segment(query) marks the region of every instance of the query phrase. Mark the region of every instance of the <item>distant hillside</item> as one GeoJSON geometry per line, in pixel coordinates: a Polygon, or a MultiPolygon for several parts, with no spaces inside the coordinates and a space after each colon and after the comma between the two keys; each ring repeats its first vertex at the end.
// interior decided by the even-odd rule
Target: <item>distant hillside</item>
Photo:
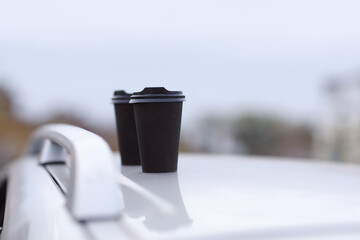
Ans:
{"type": "Polygon", "coordinates": [[[7,160],[15,156],[23,149],[26,143],[27,138],[31,132],[34,128],[36,127],[25,123],[16,118],[13,113],[13,102],[9,91],[5,88],[0,86],[0,161],[2,162],[7,160]]]}
{"type": "Polygon", "coordinates": [[[88,126],[82,121],[80,117],[64,112],[59,113],[49,121],[32,124],[26,123],[17,117],[15,116],[13,99],[10,91],[3,86],[0,86],[0,164],[19,155],[26,145],[28,138],[32,131],[42,124],[51,123],[66,123],[75,125],[84,128],[101,136],[106,140],[113,149],[117,149],[116,135],[115,131],[110,130],[106,131],[98,129],[92,126],[88,126]]]}

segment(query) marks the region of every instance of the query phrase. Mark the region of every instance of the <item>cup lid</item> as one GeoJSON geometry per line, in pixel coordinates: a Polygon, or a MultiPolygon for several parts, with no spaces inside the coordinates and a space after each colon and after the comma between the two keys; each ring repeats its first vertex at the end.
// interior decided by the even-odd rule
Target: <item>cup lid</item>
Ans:
{"type": "Polygon", "coordinates": [[[116,90],[114,93],[114,95],[112,99],[112,103],[116,104],[117,103],[129,103],[131,95],[133,94],[129,93],[125,92],[127,91],[121,90],[116,90]]]}
{"type": "Polygon", "coordinates": [[[132,96],[131,97],[130,103],[139,103],[158,102],[180,102],[185,101],[185,96],[184,96],[182,91],[170,91],[163,87],[146,87],[148,88],[144,88],[141,92],[134,92],[132,96]]]}

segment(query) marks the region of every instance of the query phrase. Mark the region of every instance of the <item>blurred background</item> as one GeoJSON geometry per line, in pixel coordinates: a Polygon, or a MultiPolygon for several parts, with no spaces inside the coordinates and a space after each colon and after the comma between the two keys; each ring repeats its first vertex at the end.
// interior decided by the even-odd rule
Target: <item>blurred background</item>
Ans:
{"type": "Polygon", "coordinates": [[[77,125],[100,134],[116,149],[115,119],[111,98],[114,90],[139,91],[148,86],[163,86],[170,90],[182,90],[187,97],[184,105],[181,144],[181,151],[281,156],[360,163],[360,9],[360,2],[349,0],[338,1],[326,0],[297,1],[261,0],[236,1],[226,0],[137,1],[41,0],[26,1],[14,0],[0,2],[0,160],[5,161],[13,158],[21,152],[31,131],[39,125],[50,122],[63,122],[77,125]]]}

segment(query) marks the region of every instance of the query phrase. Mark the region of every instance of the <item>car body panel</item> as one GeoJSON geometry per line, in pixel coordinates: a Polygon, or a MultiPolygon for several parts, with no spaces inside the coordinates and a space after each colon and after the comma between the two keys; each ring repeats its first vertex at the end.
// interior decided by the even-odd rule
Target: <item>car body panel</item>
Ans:
{"type": "Polygon", "coordinates": [[[179,159],[178,173],[150,174],[141,172],[141,167],[122,166],[121,173],[140,185],[168,201],[176,207],[177,213],[173,216],[163,216],[150,204],[141,201],[139,197],[124,188],[125,213],[133,219],[139,225],[137,231],[143,233],[144,238],[164,239],[222,239],[242,237],[246,239],[258,238],[263,239],[280,237],[323,236],[360,236],[360,167],[355,165],[336,164],[325,162],[311,162],[303,160],[238,156],[182,154],[179,159]]]}
{"type": "MultiPolygon", "coordinates": [[[[0,179],[8,178],[7,208],[5,214],[5,225],[0,239],[60,239],[108,239],[199,239],[342,239],[360,239],[360,166],[356,165],[288,159],[241,156],[197,154],[180,154],[179,158],[178,171],[174,173],[143,173],[140,166],[119,166],[118,172],[119,190],[122,194],[125,207],[119,219],[78,222],[70,213],[66,205],[66,187],[69,168],[65,164],[52,169],[57,171],[47,171],[45,166],[39,165],[36,157],[26,156],[12,162],[1,170],[0,179]],[[60,173],[58,180],[50,174],[60,173]],[[55,183],[65,178],[63,185],[55,183]]],[[[120,163],[119,156],[116,152],[115,162],[120,163]]]]}
{"type": "Polygon", "coordinates": [[[38,164],[37,158],[31,157],[24,157],[11,162],[2,172],[2,178],[6,177],[8,183],[4,226],[1,235],[1,240],[27,240],[72,239],[83,240],[88,239],[88,235],[81,226],[81,224],[73,219],[65,205],[65,200],[63,195],[43,166],[38,164]]]}

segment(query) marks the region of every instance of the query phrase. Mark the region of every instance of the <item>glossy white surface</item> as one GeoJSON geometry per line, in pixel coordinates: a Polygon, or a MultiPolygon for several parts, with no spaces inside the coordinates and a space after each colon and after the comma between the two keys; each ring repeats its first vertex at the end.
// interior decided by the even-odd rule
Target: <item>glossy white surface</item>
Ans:
{"type": "Polygon", "coordinates": [[[88,131],[74,126],[63,124],[52,124],[43,126],[37,129],[32,135],[29,142],[28,152],[34,154],[40,154],[39,163],[44,164],[56,161],[64,161],[69,160],[70,174],[67,203],[74,217],[79,220],[85,220],[115,218],[120,216],[120,209],[122,204],[121,197],[121,193],[117,190],[115,167],[113,159],[113,155],[107,143],[100,137],[88,131]],[[70,158],[65,158],[67,152],[70,158]]]}
{"type": "Polygon", "coordinates": [[[27,157],[15,161],[8,165],[6,169],[2,169],[1,174],[1,178],[7,178],[8,184],[4,227],[1,236],[1,240],[50,240],[54,239],[61,240],[82,240],[89,239],[86,232],[77,221],[73,218],[65,204],[65,199],[59,188],[56,186],[44,168],[37,163],[37,159],[27,157]]]}
{"type": "Polygon", "coordinates": [[[56,239],[62,240],[75,239],[109,240],[114,239],[132,240],[139,239],[215,239],[219,240],[240,239],[288,239],[305,240],[309,239],[344,240],[360,240],[360,166],[324,163],[318,163],[286,159],[277,159],[236,156],[180,154],[178,173],[164,173],[160,174],[142,173],[140,166],[132,167],[124,166],[118,171],[125,176],[120,178],[125,207],[122,216],[116,220],[103,220],[81,223],[74,218],[65,206],[66,199],[43,166],[38,164],[35,157],[22,158],[9,164],[6,169],[1,169],[0,178],[8,175],[8,191],[4,230],[1,236],[4,240],[21,239],[41,240],[56,239]],[[165,210],[160,204],[166,205],[165,210]]]}
{"type": "Polygon", "coordinates": [[[180,155],[178,173],[154,174],[142,173],[140,167],[122,166],[121,171],[125,176],[174,205],[178,212],[172,216],[164,216],[151,203],[134,191],[123,187],[123,192],[125,204],[125,212],[131,220],[135,232],[140,233],[143,239],[250,239],[289,238],[300,239],[311,237],[332,237],[332,239],[351,239],[357,236],[360,240],[360,166],[325,163],[318,163],[285,159],[271,159],[250,157],[214,155],[180,155]]]}

